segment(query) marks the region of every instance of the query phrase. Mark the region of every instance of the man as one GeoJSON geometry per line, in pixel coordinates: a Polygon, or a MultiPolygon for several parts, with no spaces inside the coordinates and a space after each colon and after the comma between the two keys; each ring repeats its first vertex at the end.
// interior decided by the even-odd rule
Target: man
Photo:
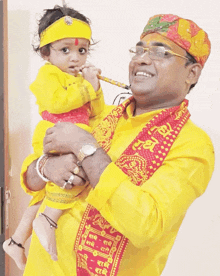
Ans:
{"type": "MultiPolygon", "coordinates": [[[[64,155],[48,157],[46,162],[39,165],[37,174],[35,170],[37,154],[28,157],[24,163],[22,171],[22,185],[27,193],[31,194],[45,187],[42,175],[62,187],[71,188],[75,185],[84,185],[87,178],[90,185],[85,185],[85,189],[76,199],[76,205],[60,218],[56,232],[58,252],[58,262],[53,262],[41,246],[34,234],[24,275],[110,275],[121,275],[156,276],[161,275],[181,224],[188,208],[194,200],[204,192],[211,177],[214,166],[214,156],[212,143],[206,133],[189,121],[188,102],[185,98],[190,89],[196,84],[210,52],[210,44],[207,34],[193,22],[174,15],[156,15],[149,20],[135,48],[130,50],[132,57],[129,67],[129,78],[133,97],[117,107],[106,107],[101,116],[92,120],[93,135],[69,123],[61,123],[48,130],[44,142],[44,152],[48,153],[53,150],[64,155]],[[79,173],[74,173],[79,166],[79,173]]],[[[45,207],[43,203],[41,210],[45,207]]]]}

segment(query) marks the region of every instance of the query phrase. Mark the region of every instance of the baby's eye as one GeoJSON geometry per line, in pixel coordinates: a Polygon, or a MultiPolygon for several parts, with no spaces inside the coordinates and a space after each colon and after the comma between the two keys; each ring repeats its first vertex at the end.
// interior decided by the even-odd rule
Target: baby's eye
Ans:
{"type": "Polygon", "coordinates": [[[81,55],[82,53],[82,55],[86,53],[87,53],[87,49],[83,48],[80,48],[79,51],[81,55]]]}
{"type": "Polygon", "coordinates": [[[70,50],[66,47],[65,47],[61,49],[62,52],[66,54],[70,52],[70,50]]]}

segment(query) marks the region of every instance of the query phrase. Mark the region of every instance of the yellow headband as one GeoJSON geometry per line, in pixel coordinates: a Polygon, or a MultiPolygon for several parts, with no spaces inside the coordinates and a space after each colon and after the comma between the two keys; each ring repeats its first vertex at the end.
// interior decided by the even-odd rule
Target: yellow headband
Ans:
{"type": "Polygon", "coordinates": [[[84,38],[89,40],[90,42],[91,36],[91,30],[90,26],[86,23],[80,20],[73,18],[69,16],[65,16],[56,21],[43,31],[40,36],[40,48],[48,44],[61,39],[68,38],[84,38]]]}

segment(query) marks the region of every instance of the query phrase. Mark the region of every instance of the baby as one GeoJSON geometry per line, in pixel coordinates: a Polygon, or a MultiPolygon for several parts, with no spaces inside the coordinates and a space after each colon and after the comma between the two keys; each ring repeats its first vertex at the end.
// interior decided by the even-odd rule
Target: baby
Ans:
{"type": "Polygon", "coordinates": [[[58,260],[56,246],[55,231],[57,227],[57,221],[65,210],[72,207],[76,201],[77,197],[88,185],[73,188],[72,183],[75,177],[79,172],[79,168],[75,167],[73,173],[66,177],[62,188],[51,182],[44,176],[44,167],[50,156],[48,155],[43,155],[43,140],[46,130],[59,122],[70,122],[74,123],[90,132],[89,122],[89,118],[98,114],[103,110],[104,104],[104,100],[98,76],[102,72],[90,64],[86,64],[87,57],[89,53],[91,38],[90,20],[82,14],[71,8],[56,6],[52,9],[46,10],[39,22],[38,33],[40,40],[40,44],[35,49],[47,63],[40,68],[36,80],[30,85],[30,89],[36,97],[39,108],[39,112],[43,119],[37,126],[34,134],[32,144],[36,152],[41,156],[38,160],[36,168],[39,175],[47,184],[45,189],[35,193],[16,230],[12,237],[4,242],[3,247],[6,253],[14,259],[18,267],[23,271],[25,267],[26,259],[24,252],[24,243],[32,233],[32,222],[34,230],[42,245],[54,261],[58,260]],[[36,215],[43,199],[46,201],[46,209],[36,217],[36,215]]]}

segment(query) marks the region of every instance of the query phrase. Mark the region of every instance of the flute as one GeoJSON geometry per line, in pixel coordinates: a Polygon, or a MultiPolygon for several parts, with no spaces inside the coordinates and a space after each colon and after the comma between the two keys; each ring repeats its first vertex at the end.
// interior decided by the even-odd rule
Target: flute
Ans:
{"type": "Polygon", "coordinates": [[[128,90],[130,89],[130,86],[119,82],[108,78],[100,75],[98,75],[98,79],[102,80],[109,83],[128,90]]]}

